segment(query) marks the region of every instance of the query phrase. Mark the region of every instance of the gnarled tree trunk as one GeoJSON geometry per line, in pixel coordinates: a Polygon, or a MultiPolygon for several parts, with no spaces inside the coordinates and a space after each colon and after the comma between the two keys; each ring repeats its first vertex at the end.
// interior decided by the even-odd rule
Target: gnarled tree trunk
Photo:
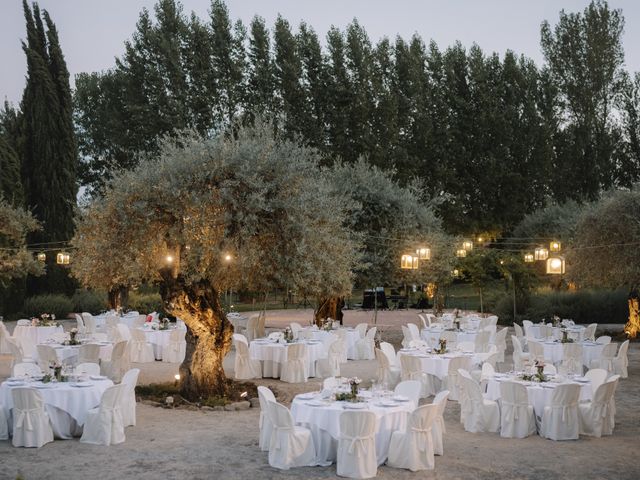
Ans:
{"type": "Polygon", "coordinates": [[[630,292],[628,299],[629,316],[627,324],[625,326],[624,331],[629,338],[636,338],[640,330],[640,296],[637,289],[633,288],[630,292]]]}
{"type": "Polygon", "coordinates": [[[119,285],[111,288],[108,293],[108,305],[110,309],[116,310],[119,308],[125,309],[128,307],[128,303],[129,287],[123,285],[119,285]]]}
{"type": "Polygon", "coordinates": [[[160,291],[166,310],[184,321],[187,326],[186,343],[186,356],[180,367],[181,385],[181,392],[185,398],[195,400],[212,396],[225,396],[227,392],[228,382],[223,369],[223,359],[230,349],[233,331],[233,326],[227,319],[221,307],[219,293],[208,280],[203,280],[187,284],[181,276],[174,278],[169,271],[162,271],[163,280],[160,291]]]}
{"type": "Polygon", "coordinates": [[[320,326],[322,321],[327,318],[339,321],[341,325],[343,322],[343,317],[342,308],[345,306],[344,297],[330,297],[328,298],[321,298],[318,302],[318,307],[314,313],[314,318],[316,325],[320,326]]]}

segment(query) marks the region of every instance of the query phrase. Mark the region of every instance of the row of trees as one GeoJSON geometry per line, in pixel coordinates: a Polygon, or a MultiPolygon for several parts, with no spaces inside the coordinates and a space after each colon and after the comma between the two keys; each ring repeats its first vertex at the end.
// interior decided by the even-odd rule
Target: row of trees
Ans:
{"type": "Polygon", "coordinates": [[[251,122],[257,116],[270,119],[287,138],[299,138],[322,153],[323,165],[339,159],[352,163],[364,156],[370,164],[391,171],[403,183],[422,178],[430,195],[442,199],[436,209],[449,233],[508,232],[525,214],[553,200],[594,200],[602,189],[631,185],[640,172],[640,144],[638,140],[639,78],[631,79],[623,69],[624,57],[621,42],[624,20],[620,11],[609,9],[607,2],[595,1],[580,14],[561,13],[555,28],[544,22],[541,31],[541,46],[548,64],[540,68],[531,60],[509,51],[502,57],[484,52],[477,44],[467,50],[459,43],[442,50],[433,42],[427,45],[420,37],[383,39],[374,44],[356,19],[343,31],[332,27],[323,42],[311,26],[303,22],[296,29],[280,16],[271,29],[257,16],[248,27],[232,20],[223,1],[213,0],[209,19],[186,15],[177,0],[159,0],[153,15],[144,9],[123,56],[107,72],[82,74],[76,78],[76,122],[81,150],[84,157],[82,180],[98,193],[115,171],[134,167],[145,152],[157,153],[160,136],[190,127],[205,135],[224,130],[236,122],[251,122]]]}

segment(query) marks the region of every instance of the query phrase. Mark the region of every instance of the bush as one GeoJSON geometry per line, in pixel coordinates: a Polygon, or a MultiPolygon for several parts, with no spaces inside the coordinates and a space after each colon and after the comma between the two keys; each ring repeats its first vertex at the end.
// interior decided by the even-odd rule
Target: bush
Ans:
{"type": "Polygon", "coordinates": [[[56,318],[61,319],[67,318],[68,314],[74,311],[74,305],[70,298],[64,295],[58,294],[46,294],[30,297],[25,300],[23,309],[25,316],[32,317],[38,317],[44,313],[55,314],[56,318]]]}
{"type": "Polygon", "coordinates": [[[94,291],[84,290],[77,290],[72,297],[71,300],[73,304],[73,311],[78,313],[83,312],[88,312],[92,314],[97,314],[107,309],[106,295],[94,291]]]}
{"type": "Polygon", "coordinates": [[[628,292],[624,290],[606,291],[582,290],[575,292],[551,292],[543,294],[532,295],[529,307],[525,313],[525,318],[535,321],[543,318],[550,319],[553,315],[573,320],[577,323],[587,324],[592,323],[603,323],[622,324],[626,323],[628,315],[628,306],[627,302],[628,292]]]}
{"type": "Polygon", "coordinates": [[[159,293],[151,293],[141,294],[137,292],[132,292],[129,296],[128,306],[130,310],[135,310],[142,314],[146,314],[154,311],[163,315],[165,314],[161,298],[159,293]]]}

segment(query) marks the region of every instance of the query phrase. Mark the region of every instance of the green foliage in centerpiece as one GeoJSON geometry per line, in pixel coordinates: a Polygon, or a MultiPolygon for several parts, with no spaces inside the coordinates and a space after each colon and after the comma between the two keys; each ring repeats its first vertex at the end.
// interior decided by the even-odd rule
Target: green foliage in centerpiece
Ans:
{"type": "Polygon", "coordinates": [[[336,393],[336,401],[341,401],[356,402],[357,400],[357,394],[353,394],[352,392],[338,392],[340,393],[336,393]]]}
{"type": "Polygon", "coordinates": [[[440,339],[439,343],[439,347],[436,349],[434,349],[434,353],[438,354],[442,354],[446,353],[447,349],[447,343],[446,339],[440,339]]]}

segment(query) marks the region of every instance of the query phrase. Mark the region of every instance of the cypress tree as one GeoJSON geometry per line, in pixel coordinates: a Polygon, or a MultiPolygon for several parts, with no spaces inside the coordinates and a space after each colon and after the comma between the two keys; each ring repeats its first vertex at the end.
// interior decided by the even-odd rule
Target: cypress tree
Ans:
{"type": "Polygon", "coordinates": [[[264,20],[256,15],[251,22],[250,29],[247,70],[247,91],[245,96],[244,111],[246,118],[251,122],[258,116],[269,119],[274,113],[274,87],[273,64],[271,54],[271,46],[269,33],[264,20]]]}

